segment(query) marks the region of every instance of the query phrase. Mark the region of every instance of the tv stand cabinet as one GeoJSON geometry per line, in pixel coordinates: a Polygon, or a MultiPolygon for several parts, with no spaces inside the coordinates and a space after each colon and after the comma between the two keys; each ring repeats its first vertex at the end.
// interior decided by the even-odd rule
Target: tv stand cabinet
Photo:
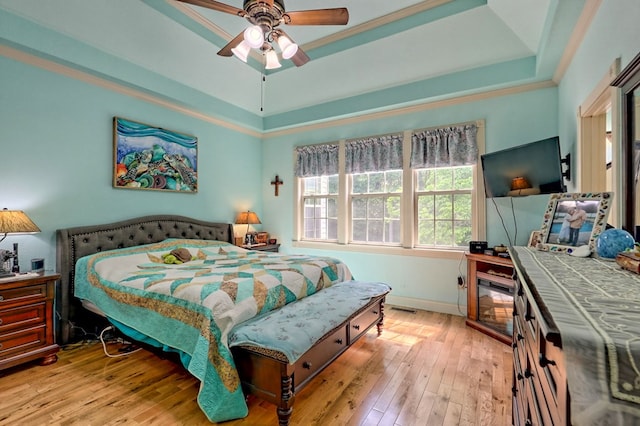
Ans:
{"type": "Polygon", "coordinates": [[[505,294],[505,298],[512,300],[507,312],[507,316],[513,309],[514,269],[512,261],[508,258],[472,253],[467,253],[467,315],[466,324],[506,344],[511,344],[512,336],[508,331],[512,329],[512,318],[501,318],[508,323],[503,324],[507,330],[492,325],[492,321],[486,321],[490,318],[482,312],[479,302],[479,286],[487,285],[500,289],[508,289],[511,293],[510,297],[505,294]]]}

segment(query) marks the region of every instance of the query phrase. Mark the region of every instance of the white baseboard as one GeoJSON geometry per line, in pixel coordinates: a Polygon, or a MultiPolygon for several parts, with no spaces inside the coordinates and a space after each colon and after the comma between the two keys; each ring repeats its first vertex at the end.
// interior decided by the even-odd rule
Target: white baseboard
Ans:
{"type": "Polygon", "coordinates": [[[455,304],[445,303],[422,299],[409,298],[398,296],[388,295],[386,298],[386,304],[400,307],[416,309],[462,316],[466,316],[466,311],[467,309],[466,305],[460,305],[459,307],[455,304]]]}

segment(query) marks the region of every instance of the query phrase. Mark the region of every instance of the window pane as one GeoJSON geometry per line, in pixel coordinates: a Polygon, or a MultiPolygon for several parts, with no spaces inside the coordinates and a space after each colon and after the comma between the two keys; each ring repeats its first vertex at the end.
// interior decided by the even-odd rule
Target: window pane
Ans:
{"type": "Polygon", "coordinates": [[[387,198],[386,202],[386,206],[385,217],[387,218],[399,220],[400,218],[400,209],[401,201],[399,196],[392,196],[387,198]]]}
{"type": "Polygon", "coordinates": [[[454,169],[454,189],[459,190],[469,190],[473,189],[473,170],[471,166],[466,166],[464,167],[458,167],[454,169]]]}
{"type": "Polygon", "coordinates": [[[367,200],[363,198],[354,198],[352,204],[352,217],[355,221],[355,219],[366,219],[367,215],[367,200]]]}
{"type": "Polygon", "coordinates": [[[402,193],[402,173],[401,169],[396,171],[389,171],[385,172],[386,176],[386,192],[391,193],[402,193]]]}
{"type": "Polygon", "coordinates": [[[435,202],[436,218],[441,220],[444,219],[453,219],[452,196],[448,194],[444,195],[435,195],[435,202]]]}
{"type": "Polygon", "coordinates": [[[384,178],[384,172],[378,172],[374,173],[369,173],[369,193],[379,193],[383,192],[385,183],[384,178]]]}
{"type": "Polygon", "coordinates": [[[328,193],[331,195],[337,195],[338,193],[338,185],[339,179],[338,175],[331,175],[326,177],[328,181],[328,193]]]}
{"type": "Polygon", "coordinates": [[[333,198],[331,198],[327,200],[327,217],[330,218],[337,219],[337,199],[333,198]]]}
{"type": "Polygon", "coordinates": [[[368,192],[368,178],[367,174],[354,174],[352,178],[352,193],[357,194],[363,194],[368,192]]]}
{"type": "Polygon", "coordinates": [[[436,221],[435,228],[435,244],[439,246],[451,246],[453,243],[453,229],[452,222],[444,221],[436,221]]]}
{"type": "Polygon", "coordinates": [[[430,191],[434,190],[435,186],[435,174],[429,169],[422,169],[417,171],[417,182],[416,189],[419,191],[430,191]]]}
{"type": "Polygon", "coordinates": [[[383,242],[383,221],[379,220],[368,220],[368,230],[367,241],[372,241],[383,242]]]}
{"type": "Polygon", "coordinates": [[[400,220],[385,220],[385,232],[386,236],[385,238],[387,242],[394,243],[401,243],[401,227],[400,220]]]}
{"type": "Polygon", "coordinates": [[[434,170],[435,176],[435,190],[450,190],[453,186],[453,168],[439,168],[434,170]]]}
{"type": "Polygon", "coordinates": [[[368,201],[368,211],[367,217],[370,219],[383,219],[384,215],[384,212],[382,198],[376,198],[370,198],[368,201]]]}
{"type": "Polygon", "coordinates": [[[455,246],[468,246],[469,241],[471,241],[472,237],[471,221],[454,221],[454,230],[455,246]]]}
{"type": "Polygon", "coordinates": [[[424,196],[419,196],[418,201],[418,217],[424,219],[435,219],[435,207],[434,196],[428,195],[422,195],[424,196]]]}
{"type": "Polygon", "coordinates": [[[470,221],[472,216],[471,210],[472,204],[471,194],[454,194],[454,218],[458,220],[465,220],[470,221]]]}
{"type": "Polygon", "coordinates": [[[355,241],[366,241],[366,230],[367,222],[366,220],[354,219],[352,222],[352,239],[355,241]]]}
{"type": "Polygon", "coordinates": [[[338,175],[333,175],[329,176],[324,176],[303,178],[303,196],[337,194],[338,188],[338,175]]]}

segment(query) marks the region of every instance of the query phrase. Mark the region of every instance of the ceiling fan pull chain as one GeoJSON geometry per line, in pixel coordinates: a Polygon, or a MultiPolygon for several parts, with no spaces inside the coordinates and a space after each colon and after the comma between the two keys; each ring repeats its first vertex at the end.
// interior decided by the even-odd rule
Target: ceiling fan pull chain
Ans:
{"type": "Polygon", "coordinates": [[[266,77],[265,74],[261,74],[261,100],[260,111],[263,112],[264,100],[264,86],[266,81],[266,77]]]}

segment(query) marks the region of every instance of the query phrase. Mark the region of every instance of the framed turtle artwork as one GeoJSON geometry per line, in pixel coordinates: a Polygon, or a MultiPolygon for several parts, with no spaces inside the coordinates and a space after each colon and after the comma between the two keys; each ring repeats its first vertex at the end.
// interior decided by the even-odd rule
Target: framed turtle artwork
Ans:
{"type": "Polygon", "coordinates": [[[198,142],[196,137],[144,124],[118,117],[113,118],[113,153],[114,157],[113,180],[113,187],[118,188],[196,193],[198,188],[197,167],[198,142]]]}

